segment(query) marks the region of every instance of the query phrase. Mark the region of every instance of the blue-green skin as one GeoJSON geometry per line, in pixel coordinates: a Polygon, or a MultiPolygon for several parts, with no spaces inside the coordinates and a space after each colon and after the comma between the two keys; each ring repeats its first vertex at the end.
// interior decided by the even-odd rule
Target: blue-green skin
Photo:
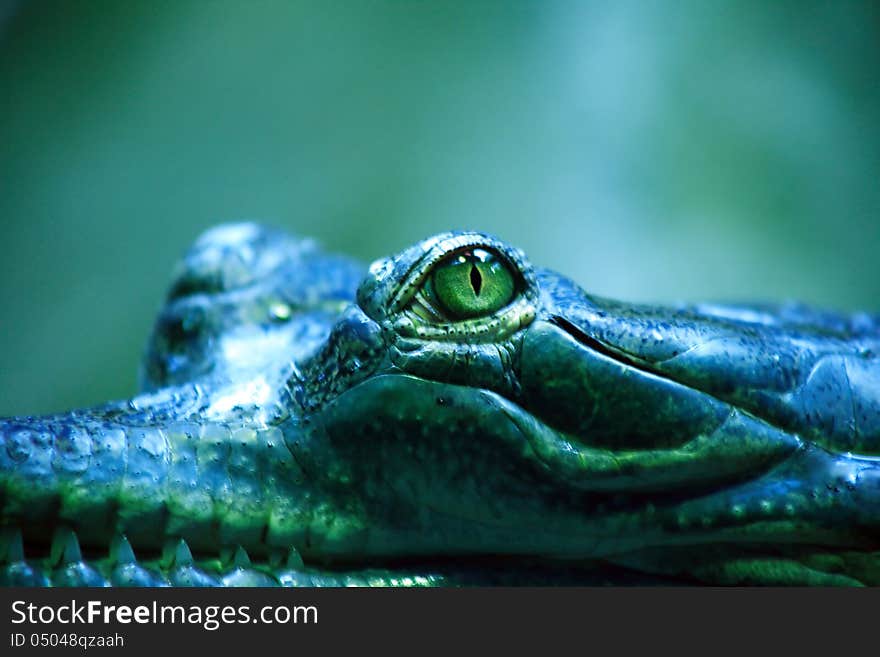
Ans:
{"type": "Polygon", "coordinates": [[[480,233],[449,233],[429,239],[365,271],[355,262],[321,253],[313,244],[252,224],[221,226],[203,235],[184,258],[151,337],[142,374],[143,393],[131,400],[53,416],[0,419],[0,582],[21,585],[421,585],[549,583],[880,584],[880,321],[865,314],[842,316],[799,307],[637,306],[591,296],[560,274],[533,269],[521,252],[480,233]],[[414,296],[443,256],[473,246],[499,253],[515,273],[518,289],[513,302],[489,317],[436,323],[413,313],[414,296]]]}

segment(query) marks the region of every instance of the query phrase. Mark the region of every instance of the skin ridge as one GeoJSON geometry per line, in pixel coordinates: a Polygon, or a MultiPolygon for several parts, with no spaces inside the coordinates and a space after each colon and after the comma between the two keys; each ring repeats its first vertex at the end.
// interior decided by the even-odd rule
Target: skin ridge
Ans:
{"type": "MultiPolygon", "coordinates": [[[[880,468],[872,455],[880,452],[880,321],[865,312],[844,316],[799,306],[636,306],[592,296],[564,277],[531,267],[522,252],[480,233],[444,233],[370,267],[319,251],[317,245],[256,224],[233,224],[209,230],[184,256],[147,346],[140,394],[128,400],[52,416],[0,418],[0,585],[213,586],[608,584],[880,584],[880,468]],[[436,267],[477,244],[513,270],[518,297],[483,316],[443,320],[442,289],[428,319],[413,310],[421,285],[436,267]]],[[[476,292],[493,282],[484,269],[476,292]]]]}
{"type": "Polygon", "coordinates": [[[845,317],[790,304],[761,309],[760,321],[748,321],[756,311],[736,306],[687,306],[669,309],[641,306],[623,306],[618,302],[587,295],[566,281],[550,294],[563,300],[559,308],[567,323],[593,344],[615,358],[626,359],[640,368],[710,394],[786,431],[794,432],[836,451],[880,455],[880,417],[876,401],[877,373],[880,368],[880,324],[877,317],[859,312],[845,317]],[[858,372],[855,385],[847,373],[850,368],[858,372]],[[650,336],[639,343],[625,335],[650,336]],[[651,334],[656,331],[665,338],[652,343],[651,334]],[[701,315],[701,307],[711,312],[701,315]]]}

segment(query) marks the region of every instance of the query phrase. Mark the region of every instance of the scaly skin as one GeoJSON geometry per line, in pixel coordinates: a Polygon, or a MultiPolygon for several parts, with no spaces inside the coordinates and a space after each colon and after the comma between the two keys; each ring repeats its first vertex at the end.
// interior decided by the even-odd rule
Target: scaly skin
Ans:
{"type": "Polygon", "coordinates": [[[363,271],[357,263],[323,254],[314,245],[250,223],[220,227],[204,234],[184,258],[150,341],[142,374],[143,393],[131,400],[48,417],[0,419],[0,582],[21,585],[422,585],[547,583],[880,584],[880,321],[869,315],[842,316],[801,307],[640,307],[591,296],[563,276],[531,267],[522,252],[481,233],[440,234],[363,271]],[[492,288],[491,260],[471,284],[481,312],[444,307],[436,271],[476,249],[493,255],[511,275],[492,288]],[[496,308],[489,292],[505,295],[510,283],[513,295],[496,308]]]}

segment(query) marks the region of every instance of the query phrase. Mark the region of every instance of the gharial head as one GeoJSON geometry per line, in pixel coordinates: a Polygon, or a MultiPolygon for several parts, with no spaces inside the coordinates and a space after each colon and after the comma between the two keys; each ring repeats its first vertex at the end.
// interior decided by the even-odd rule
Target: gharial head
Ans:
{"type": "MultiPolygon", "coordinates": [[[[359,570],[417,561],[421,573],[434,563],[484,564],[502,554],[515,571],[529,561],[544,575],[561,564],[716,583],[880,583],[880,320],[864,314],[845,316],[788,304],[779,307],[704,305],[668,307],[627,304],[590,295],[561,275],[533,267],[521,251],[481,232],[442,233],[372,265],[358,287],[362,269],[353,261],[321,254],[316,246],[249,223],[208,231],[187,255],[154,330],[144,367],[144,395],[120,402],[43,418],[0,418],[0,559],[22,558],[17,541],[44,549],[54,529],[73,529],[87,551],[122,544],[148,555],[182,540],[202,557],[224,547],[270,561],[288,549],[312,564],[359,570]]],[[[77,553],[62,535],[46,557],[77,553]]]]}
{"type": "MultiPolygon", "coordinates": [[[[724,568],[735,558],[825,553],[829,547],[877,548],[878,470],[872,460],[834,452],[842,443],[868,445],[876,440],[879,414],[861,434],[839,435],[824,429],[839,410],[817,398],[835,374],[822,363],[860,340],[798,317],[755,317],[757,311],[727,307],[664,308],[628,305],[591,296],[562,275],[532,268],[522,251],[480,232],[441,233],[372,266],[357,293],[357,302],[342,313],[325,344],[296,370],[289,383],[305,430],[291,445],[301,464],[351,509],[361,533],[355,551],[367,555],[426,556],[498,553],[574,559],[601,558],[658,570],[691,571],[693,550],[715,549],[724,568]]],[[[338,556],[351,555],[351,541],[341,542],[338,556]]],[[[335,552],[332,539],[321,548],[326,556],[335,552]]],[[[871,378],[864,390],[877,390],[871,378]]]]}

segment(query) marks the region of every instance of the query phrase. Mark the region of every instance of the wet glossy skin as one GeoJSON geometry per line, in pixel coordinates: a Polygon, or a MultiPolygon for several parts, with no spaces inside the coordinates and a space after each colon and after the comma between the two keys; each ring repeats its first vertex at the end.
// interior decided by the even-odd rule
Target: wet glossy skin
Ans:
{"type": "Polygon", "coordinates": [[[590,296],[571,281],[550,271],[533,269],[522,252],[483,234],[467,233],[437,235],[363,271],[357,263],[323,254],[315,246],[251,224],[219,227],[203,236],[184,259],[150,341],[142,377],[145,392],[133,400],[51,417],[0,421],[0,490],[2,494],[2,576],[7,583],[220,584],[226,585],[572,583],[879,584],[880,535],[880,334],[876,316],[837,316],[791,305],[777,308],[635,306],[590,296]]]}

